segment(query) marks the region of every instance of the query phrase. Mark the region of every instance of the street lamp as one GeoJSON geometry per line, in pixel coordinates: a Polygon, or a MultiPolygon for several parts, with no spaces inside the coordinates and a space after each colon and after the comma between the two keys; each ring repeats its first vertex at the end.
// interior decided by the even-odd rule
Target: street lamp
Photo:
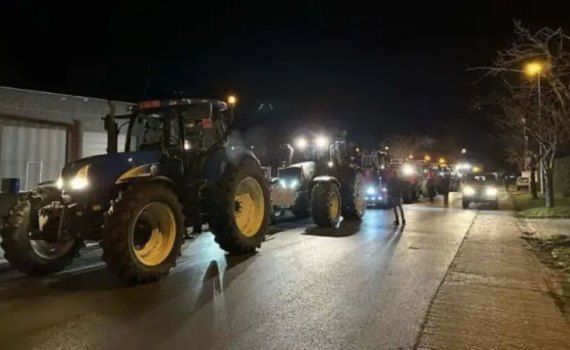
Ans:
{"type": "Polygon", "coordinates": [[[429,162],[431,159],[430,155],[426,155],[428,154],[424,155],[424,160],[427,162],[429,162]]]}
{"type": "Polygon", "coordinates": [[[466,154],[467,153],[467,149],[466,148],[462,148],[461,150],[461,154],[466,154]]]}
{"type": "Polygon", "coordinates": [[[439,163],[441,164],[445,164],[446,160],[443,158],[439,158],[439,163]]]}
{"type": "MultiPolygon", "coordinates": [[[[541,111],[542,107],[541,96],[541,76],[546,67],[543,63],[537,61],[533,61],[526,64],[524,70],[526,75],[531,78],[536,77],[537,81],[538,117],[539,123],[541,120],[541,111]]],[[[540,176],[541,190],[544,191],[544,169],[541,160],[540,165],[540,176]]],[[[539,157],[542,157],[542,148],[539,144],[539,157]]],[[[526,125],[526,119],[525,121],[525,127],[526,125]]]]}
{"type": "Polygon", "coordinates": [[[237,103],[237,97],[234,95],[229,95],[227,99],[227,102],[230,107],[231,118],[233,121],[234,117],[234,108],[237,103]]]}

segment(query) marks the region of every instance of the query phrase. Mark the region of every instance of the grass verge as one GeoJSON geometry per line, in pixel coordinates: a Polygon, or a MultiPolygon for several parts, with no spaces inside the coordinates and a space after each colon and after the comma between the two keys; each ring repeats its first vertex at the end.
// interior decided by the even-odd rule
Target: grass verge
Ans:
{"type": "Polygon", "coordinates": [[[518,211],[517,216],[528,218],[570,218],[570,198],[555,198],[555,207],[546,209],[544,197],[540,197],[536,199],[532,199],[528,193],[516,193],[512,195],[515,207],[518,211]]]}

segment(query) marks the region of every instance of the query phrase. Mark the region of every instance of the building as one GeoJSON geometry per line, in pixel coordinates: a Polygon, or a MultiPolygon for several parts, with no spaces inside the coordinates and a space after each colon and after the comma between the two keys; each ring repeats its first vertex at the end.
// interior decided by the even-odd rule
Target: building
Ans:
{"type": "MultiPolygon", "coordinates": [[[[12,88],[0,86],[0,179],[9,178],[20,178],[20,191],[33,189],[38,183],[57,179],[61,170],[65,163],[76,159],[106,152],[106,135],[101,118],[110,111],[109,101],[100,99],[12,88]]],[[[130,103],[113,101],[117,114],[126,114],[130,103]]]]}

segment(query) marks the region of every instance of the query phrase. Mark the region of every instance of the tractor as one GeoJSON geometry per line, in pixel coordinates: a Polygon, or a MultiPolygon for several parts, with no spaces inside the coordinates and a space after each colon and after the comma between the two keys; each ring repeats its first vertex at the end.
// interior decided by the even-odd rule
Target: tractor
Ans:
{"type": "Polygon", "coordinates": [[[316,136],[312,142],[303,137],[298,138],[295,143],[295,147],[287,144],[286,148],[291,151],[288,164],[278,169],[278,177],[272,180],[271,192],[273,213],[277,219],[284,211],[291,210],[297,219],[311,216],[318,227],[336,227],[341,218],[359,220],[363,217],[366,206],[364,195],[364,180],[363,175],[345,141],[345,134],[341,134],[339,138],[331,143],[326,136],[316,136]],[[300,151],[304,161],[291,164],[295,149],[300,151]]]}
{"type": "Polygon", "coordinates": [[[388,195],[386,174],[389,157],[387,153],[383,151],[373,151],[371,152],[363,152],[361,159],[361,164],[365,180],[365,191],[367,207],[387,209],[391,207],[390,199],[388,195]]]}
{"type": "Polygon", "coordinates": [[[54,185],[41,187],[21,197],[13,207],[2,229],[2,246],[7,260],[20,271],[32,275],[43,275],[60,271],[70,264],[86,241],[98,241],[103,251],[103,258],[109,269],[122,280],[132,283],[148,283],[167,275],[174,266],[190,227],[197,228],[206,222],[220,247],[230,253],[253,253],[261,244],[268,228],[270,209],[269,186],[259,162],[250,149],[227,145],[228,130],[233,118],[226,103],[218,100],[179,98],[181,99],[145,101],[133,106],[127,115],[115,116],[113,111],[103,118],[108,138],[107,154],[84,158],[67,164],[54,185]],[[124,152],[118,152],[118,136],[126,126],[124,152]]]}

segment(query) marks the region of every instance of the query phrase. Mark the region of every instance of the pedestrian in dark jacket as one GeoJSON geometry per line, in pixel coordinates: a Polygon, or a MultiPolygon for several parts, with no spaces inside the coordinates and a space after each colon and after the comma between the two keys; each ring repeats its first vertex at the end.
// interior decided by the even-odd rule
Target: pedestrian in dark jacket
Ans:
{"type": "Polygon", "coordinates": [[[393,209],[395,218],[394,225],[399,225],[401,221],[404,226],[406,223],[402,203],[403,184],[396,170],[392,170],[388,179],[388,194],[390,198],[390,202],[393,209]]]}

